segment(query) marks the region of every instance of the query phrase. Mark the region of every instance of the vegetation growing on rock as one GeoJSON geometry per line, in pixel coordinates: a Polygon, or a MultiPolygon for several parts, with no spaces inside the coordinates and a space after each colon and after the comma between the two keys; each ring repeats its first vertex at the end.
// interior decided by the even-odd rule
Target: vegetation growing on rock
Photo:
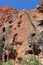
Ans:
{"type": "Polygon", "coordinates": [[[41,65],[39,62],[38,58],[37,58],[33,55],[28,55],[24,57],[21,63],[21,65],[41,65]]]}

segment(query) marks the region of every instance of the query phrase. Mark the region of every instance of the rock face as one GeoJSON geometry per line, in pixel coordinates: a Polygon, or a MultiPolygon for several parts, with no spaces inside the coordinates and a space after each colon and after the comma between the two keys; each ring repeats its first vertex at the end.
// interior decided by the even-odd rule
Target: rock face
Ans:
{"type": "Polygon", "coordinates": [[[18,53],[18,57],[22,55],[22,57],[25,53],[25,51],[31,51],[32,49],[28,47],[27,42],[27,40],[28,36],[29,36],[34,33],[36,33],[36,31],[40,32],[43,31],[43,27],[42,29],[43,25],[38,25],[41,24],[43,21],[43,5],[39,5],[35,8],[37,9],[31,10],[23,10],[19,11],[15,9],[8,7],[10,6],[5,6],[1,8],[0,9],[0,37],[3,36],[1,37],[5,36],[4,37],[3,41],[5,41],[5,44],[9,43],[13,42],[11,43],[16,43],[16,48],[14,45],[14,49],[16,49],[18,53]]]}

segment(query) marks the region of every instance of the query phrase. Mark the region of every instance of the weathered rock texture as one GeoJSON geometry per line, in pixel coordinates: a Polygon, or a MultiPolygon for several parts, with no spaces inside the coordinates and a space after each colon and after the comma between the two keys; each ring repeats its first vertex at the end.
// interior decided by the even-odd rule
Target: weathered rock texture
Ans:
{"type": "Polygon", "coordinates": [[[1,8],[0,9],[0,36],[3,36],[4,34],[5,38],[5,44],[13,42],[11,43],[14,43],[15,41],[16,45],[14,48],[15,49],[16,49],[18,53],[18,57],[23,56],[24,55],[26,51],[31,51],[32,49],[28,47],[27,42],[27,40],[28,36],[29,36],[34,33],[36,33],[36,31],[40,31],[39,32],[43,31],[43,27],[42,29],[43,25],[42,26],[38,26],[41,22],[42,21],[43,23],[43,14],[42,9],[43,11],[43,5],[39,5],[35,8],[37,9],[31,10],[23,10],[19,11],[15,9],[11,8],[7,6],[5,6],[1,8]],[[40,10],[41,8],[41,12],[40,10]]]}

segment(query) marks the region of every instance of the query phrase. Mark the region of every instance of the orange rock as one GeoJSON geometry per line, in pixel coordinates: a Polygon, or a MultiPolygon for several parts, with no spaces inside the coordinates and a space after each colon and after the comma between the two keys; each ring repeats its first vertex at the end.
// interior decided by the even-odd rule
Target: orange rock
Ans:
{"type": "Polygon", "coordinates": [[[43,5],[38,5],[36,8],[36,9],[33,9],[33,10],[21,10],[21,11],[18,11],[18,10],[11,8],[9,6],[4,6],[4,7],[0,8],[0,28],[1,28],[1,30],[0,31],[2,30],[3,31],[2,29],[3,29],[3,27],[5,27],[5,32],[2,32],[2,34],[0,34],[0,35],[3,35],[3,33],[5,33],[4,35],[5,35],[5,37],[6,39],[5,39],[5,43],[10,43],[11,42],[15,44],[16,43],[16,49],[18,51],[18,56],[23,54],[26,55],[24,54],[25,53],[25,49],[26,49],[26,51],[29,51],[29,48],[27,48],[27,38],[28,38],[28,36],[30,36],[31,34],[36,33],[36,31],[39,31],[40,32],[40,31],[43,31],[43,29],[42,26],[40,26],[38,27],[38,25],[40,23],[39,20],[43,20],[43,13],[39,12],[39,9],[37,9],[38,7],[41,7],[43,9],[41,6],[43,5]],[[18,47],[19,47],[19,50],[18,50],[18,47]],[[25,45],[23,46],[23,44],[25,45]],[[18,44],[19,46],[17,46],[18,44]],[[24,51],[23,51],[24,48],[24,51]],[[25,42],[26,42],[26,43],[25,42]],[[26,45],[25,44],[26,44],[26,45]],[[26,47],[26,48],[25,48],[26,47]],[[28,49],[28,50],[27,50],[28,49]]]}

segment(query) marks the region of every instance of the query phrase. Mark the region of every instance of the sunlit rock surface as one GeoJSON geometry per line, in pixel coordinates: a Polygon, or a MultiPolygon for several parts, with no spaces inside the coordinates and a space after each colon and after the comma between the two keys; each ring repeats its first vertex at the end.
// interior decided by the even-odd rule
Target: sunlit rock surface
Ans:
{"type": "Polygon", "coordinates": [[[29,36],[34,33],[36,33],[36,31],[41,32],[43,31],[43,24],[41,26],[41,23],[43,23],[43,9],[43,5],[39,4],[35,9],[31,10],[22,10],[20,11],[16,9],[14,9],[8,6],[5,6],[0,8],[0,36],[4,36],[2,35],[6,36],[4,38],[6,39],[2,41],[5,41],[5,44],[11,43],[15,43],[18,45],[13,47],[15,48],[13,49],[16,49],[18,54],[17,59],[19,57],[23,57],[24,56],[26,51],[31,51],[32,50],[29,46],[28,48],[27,41],[28,36],[29,36]]]}

